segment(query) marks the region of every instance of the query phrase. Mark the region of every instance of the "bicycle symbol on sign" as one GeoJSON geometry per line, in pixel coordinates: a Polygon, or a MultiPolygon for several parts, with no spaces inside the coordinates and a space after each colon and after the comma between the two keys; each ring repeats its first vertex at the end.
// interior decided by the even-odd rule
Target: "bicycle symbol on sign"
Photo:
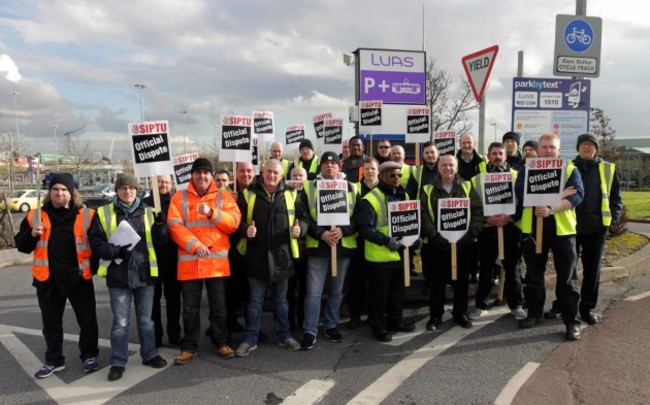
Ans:
{"type": "Polygon", "coordinates": [[[566,42],[569,44],[573,44],[576,40],[580,43],[584,45],[589,45],[592,40],[591,36],[585,33],[585,29],[578,29],[575,27],[573,27],[573,31],[566,36],[566,42]]]}

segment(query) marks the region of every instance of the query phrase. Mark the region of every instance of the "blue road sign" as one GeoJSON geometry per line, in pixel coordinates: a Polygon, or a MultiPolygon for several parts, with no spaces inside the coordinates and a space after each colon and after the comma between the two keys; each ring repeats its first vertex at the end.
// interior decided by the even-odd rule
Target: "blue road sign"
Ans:
{"type": "Polygon", "coordinates": [[[587,21],[580,19],[575,19],[566,26],[564,33],[564,40],[567,47],[575,52],[583,52],[589,49],[593,42],[594,34],[592,27],[587,21]]]}

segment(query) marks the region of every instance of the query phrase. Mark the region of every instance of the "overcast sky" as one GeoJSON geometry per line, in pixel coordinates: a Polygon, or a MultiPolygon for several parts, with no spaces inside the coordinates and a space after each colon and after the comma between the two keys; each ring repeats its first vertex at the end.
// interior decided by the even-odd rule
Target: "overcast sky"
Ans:
{"type": "MultiPolygon", "coordinates": [[[[78,134],[92,142],[96,151],[106,154],[112,137],[116,139],[115,155],[126,152],[127,123],[140,120],[138,83],[147,86],[142,92],[145,120],[170,120],[172,134],[179,143],[183,130],[181,110],[186,110],[186,132],[193,143],[206,144],[215,142],[214,116],[228,114],[250,115],[253,110],[274,111],[277,135],[290,125],[304,123],[313,138],[312,116],[326,111],[347,119],[348,106],[354,104],[354,70],[342,63],[342,54],[359,48],[422,49],[422,1],[368,0],[278,0],[274,1],[226,0],[47,0],[18,0],[0,2],[0,132],[14,131],[14,91],[19,93],[16,98],[21,137],[31,134],[33,152],[54,152],[52,125],[58,125],[58,134],[84,127],[78,134]]],[[[496,44],[500,48],[486,92],[486,123],[496,123],[500,135],[511,127],[512,77],[516,75],[518,50],[525,51],[524,77],[553,78],[555,14],[575,14],[575,2],[564,0],[438,0],[425,2],[425,51],[456,80],[463,75],[461,57],[496,44]]],[[[649,135],[650,51],[650,6],[637,0],[589,0],[586,14],[603,18],[601,75],[592,81],[591,105],[604,109],[619,137],[636,137],[649,135]]],[[[467,115],[478,133],[478,111],[467,115]]]]}

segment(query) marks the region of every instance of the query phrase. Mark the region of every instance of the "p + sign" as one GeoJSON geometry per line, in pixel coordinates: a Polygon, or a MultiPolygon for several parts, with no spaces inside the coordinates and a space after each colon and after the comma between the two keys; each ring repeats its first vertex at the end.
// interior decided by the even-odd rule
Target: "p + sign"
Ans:
{"type": "Polygon", "coordinates": [[[462,58],[462,63],[474,95],[477,102],[480,102],[497,55],[498,51],[498,45],[494,45],[494,46],[484,49],[466,56],[462,58]]]}
{"type": "Polygon", "coordinates": [[[426,69],[425,52],[419,51],[373,49],[358,49],[359,65],[358,88],[359,101],[381,101],[385,104],[412,104],[416,105],[425,104],[426,88],[426,69]]]}
{"type": "Polygon", "coordinates": [[[601,46],[602,18],[570,15],[556,15],[555,51],[554,62],[554,76],[598,77],[599,73],[601,46]]]}

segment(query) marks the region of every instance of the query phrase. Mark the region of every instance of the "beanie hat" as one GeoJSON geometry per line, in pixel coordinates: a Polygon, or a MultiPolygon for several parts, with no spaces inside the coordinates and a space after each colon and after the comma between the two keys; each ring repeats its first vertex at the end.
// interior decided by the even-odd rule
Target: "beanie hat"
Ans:
{"type": "Polygon", "coordinates": [[[313,151],[314,150],[312,142],[308,139],[304,139],[304,140],[300,142],[299,146],[299,150],[300,150],[304,147],[307,147],[313,151]]]}
{"type": "Polygon", "coordinates": [[[597,138],[593,135],[588,133],[586,133],[579,136],[578,136],[577,140],[576,149],[579,150],[579,147],[581,143],[586,142],[590,142],[594,144],[598,151],[599,145],[597,138]]]}
{"type": "Polygon", "coordinates": [[[338,155],[334,152],[330,151],[327,151],[322,155],[321,160],[321,165],[325,162],[329,161],[333,161],[337,164],[340,165],[340,159],[338,155]]]}
{"type": "Polygon", "coordinates": [[[538,149],[538,141],[533,140],[529,140],[525,142],[522,148],[522,150],[528,146],[532,147],[536,152],[538,149]]]}
{"type": "Polygon", "coordinates": [[[515,141],[519,146],[520,142],[520,136],[518,133],[512,132],[506,132],[502,137],[502,142],[504,142],[509,139],[515,140],[515,141]]]}
{"type": "Polygon", "coordinates": [[[209,173],[213,173],[214,171],[213,165],[209,159],[200,157],[195,160],[192,165],[191,169],[191,173],[198,170],[205,170],[211,172],[209,173]]]}
{"type": "Polygon", "coordinates": [[[52,177],[49,184],[49,189],[50,191],[55,184],[61,184],[65,186],[72,195],[74,188],[74,180],[72,175],[68,173],[55,173],[52,177]]]}
{"type": "Polygon", "coordinates": [[[139,186],[137,178],[132,174],[128,173],[122,173],[117,176],[117,178],[115,184],[115,191],[117,191],[120,187],[124,186],[128,186],[133,187],[139,190],[139,186]]]}

